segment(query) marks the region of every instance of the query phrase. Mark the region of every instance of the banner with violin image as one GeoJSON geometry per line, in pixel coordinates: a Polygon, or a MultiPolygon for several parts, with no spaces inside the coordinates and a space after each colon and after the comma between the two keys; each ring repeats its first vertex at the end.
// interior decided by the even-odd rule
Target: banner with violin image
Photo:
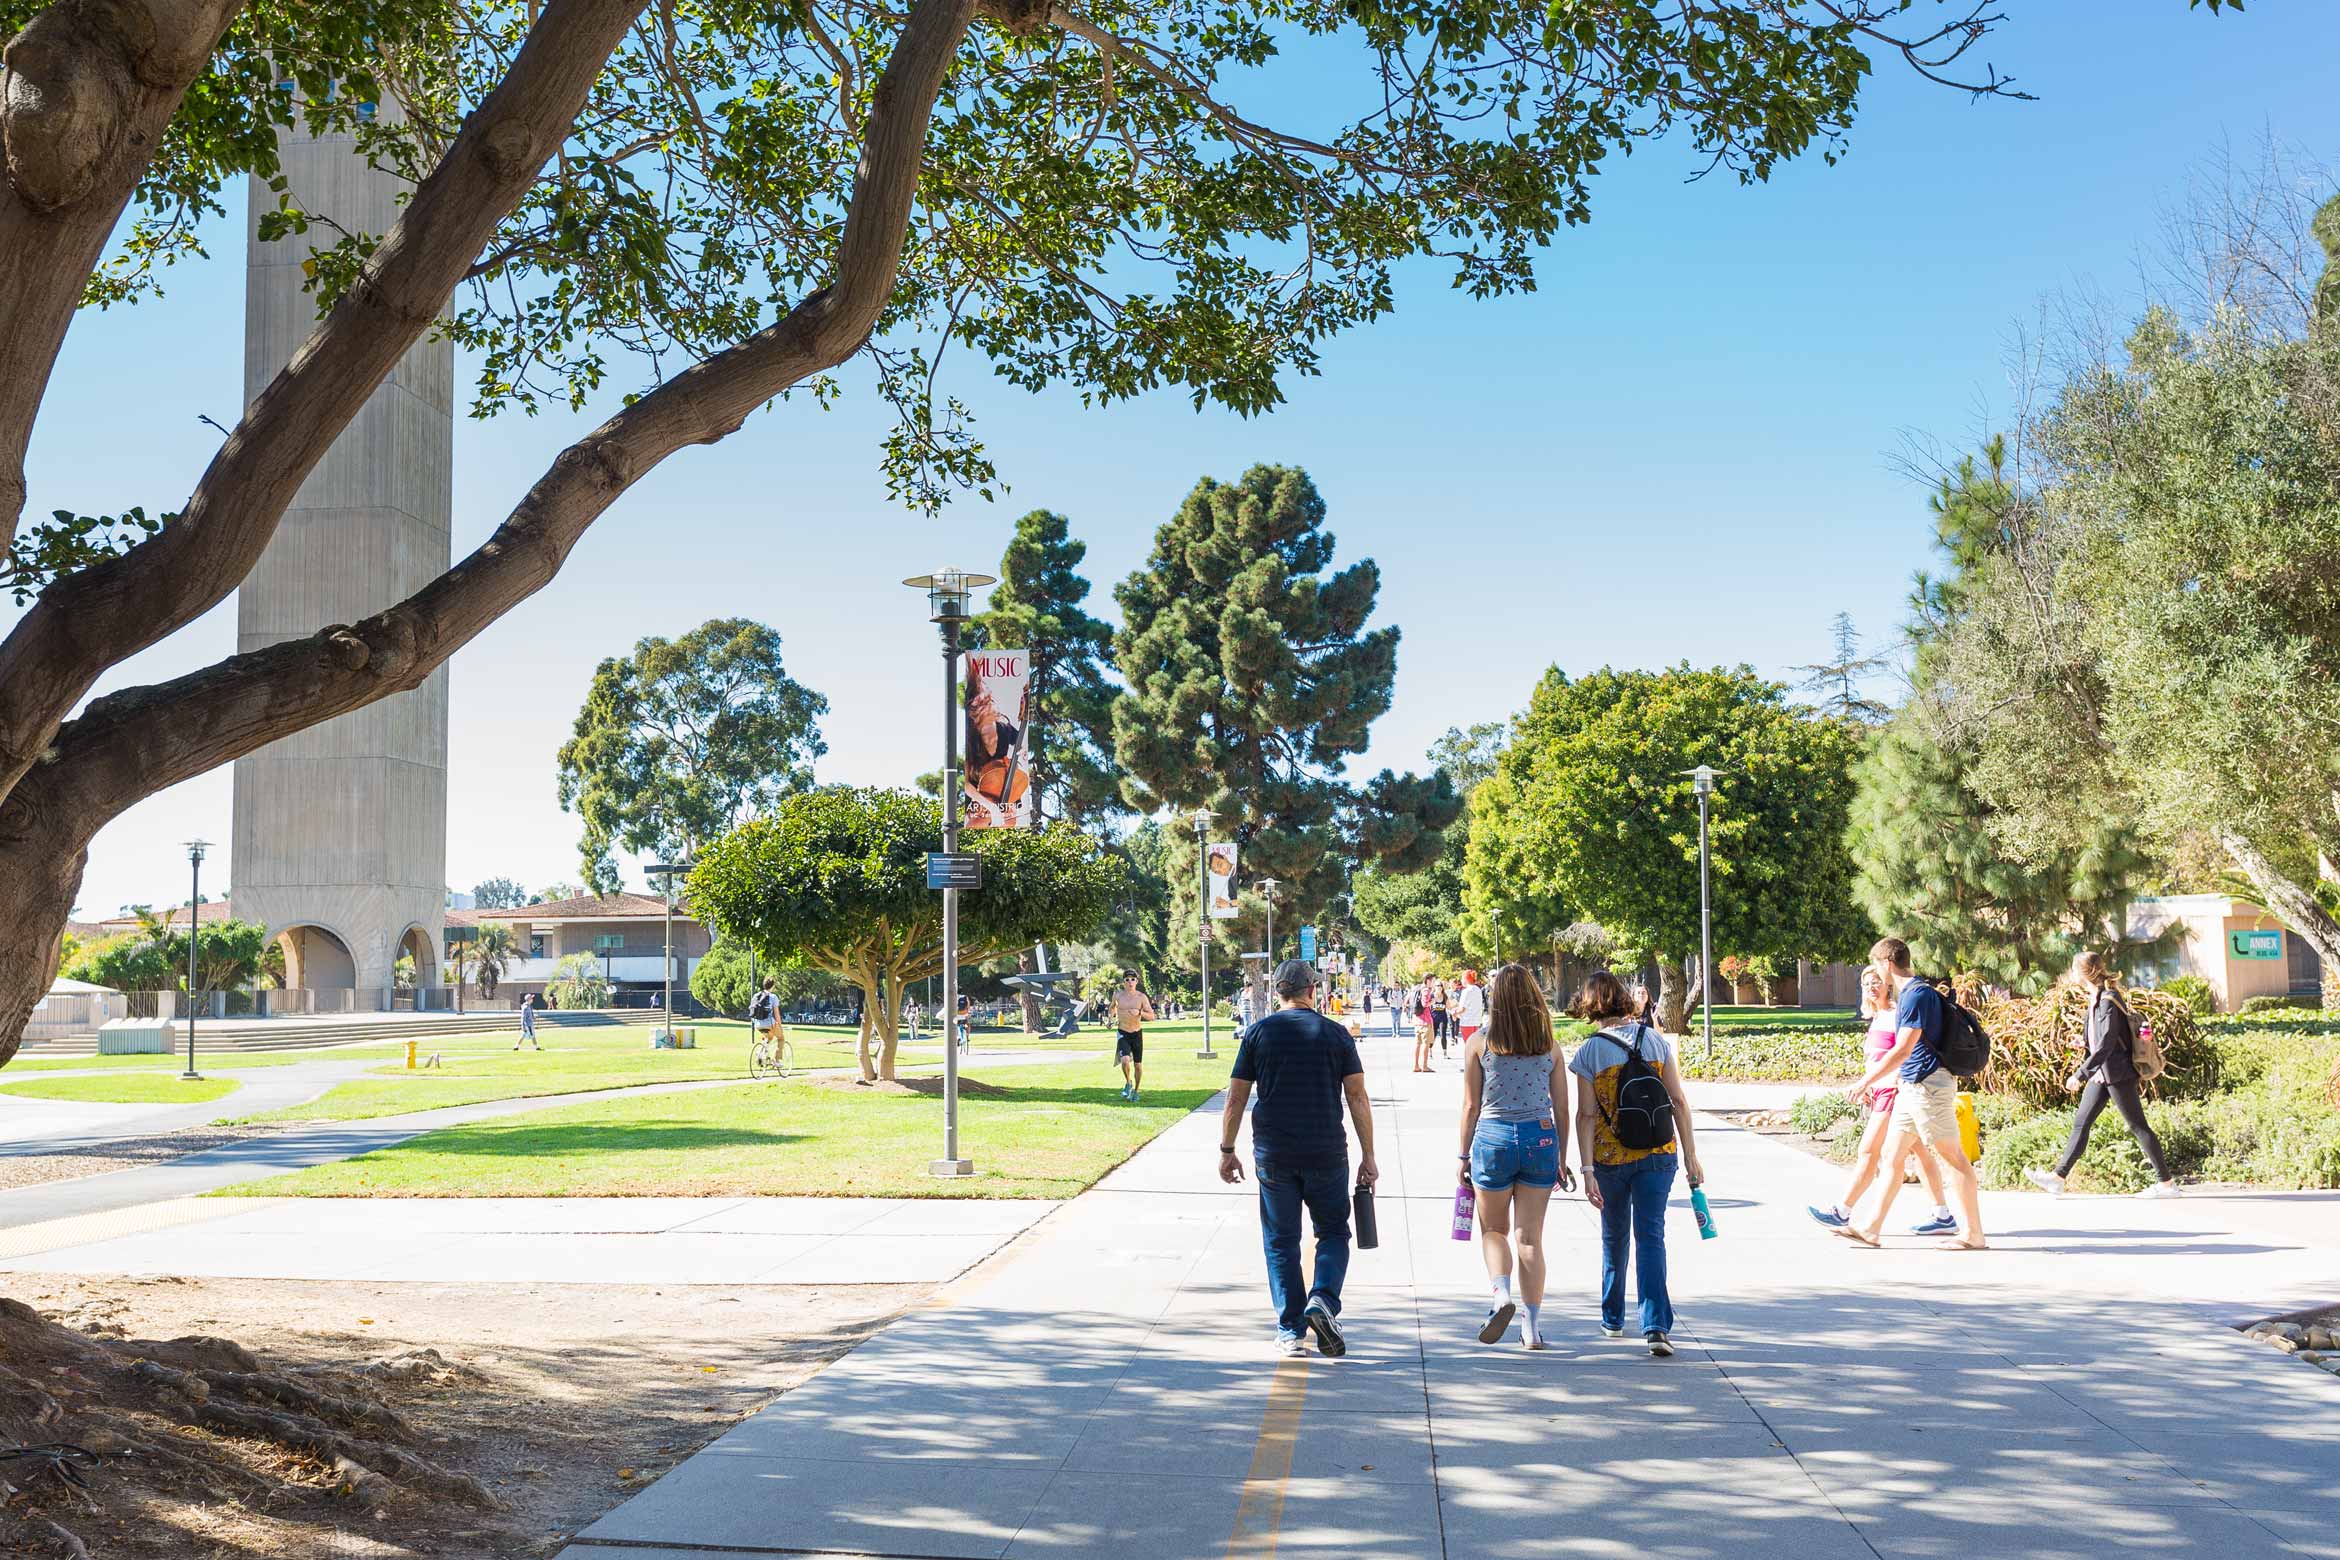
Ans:
{"type": "Polygon", "coordinates": [[[1030,650],[970,650],[964,664],[965,763],[961,798],[967,829],[1022,828],[1035,826],[1037,798],[1031,788],[1029,702],[1030,650]]]}

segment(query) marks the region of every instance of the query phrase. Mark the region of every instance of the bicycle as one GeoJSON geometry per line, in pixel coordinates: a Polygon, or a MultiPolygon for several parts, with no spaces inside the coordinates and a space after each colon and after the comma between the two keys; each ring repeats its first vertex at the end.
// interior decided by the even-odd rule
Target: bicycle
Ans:
{"type": "Polygon", "coordinates": [[[794,1069],[794,1048],[783,1026],[776,1024],[768,1031],[754,1034],[751,1038],[749,1062],[751,1077],[787,1078],[794,1069]]]}

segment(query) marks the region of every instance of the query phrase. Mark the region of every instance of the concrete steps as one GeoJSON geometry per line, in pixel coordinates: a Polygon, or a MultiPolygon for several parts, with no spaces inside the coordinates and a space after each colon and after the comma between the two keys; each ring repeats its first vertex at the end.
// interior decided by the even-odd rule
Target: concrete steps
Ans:
{"type": "MultiPolygon", "coordinates": [[[[199,1052],[253,1053],[518,1030],[519,1014],[507,1011],[478,1013],[354,1014],[336,1018],[306,1018],[199,1020],[197,1039],[199,1052]]],[[[538,1028],[603,1027],[634,1023],[654,1023],[658,1020],[648,1012],[542,1010],[537,1015],[538,1028]]],[[[94,1036],[24,1041],[19,1054],[26,1057],[67,1057],[96,1055],[94,1036]]]]}

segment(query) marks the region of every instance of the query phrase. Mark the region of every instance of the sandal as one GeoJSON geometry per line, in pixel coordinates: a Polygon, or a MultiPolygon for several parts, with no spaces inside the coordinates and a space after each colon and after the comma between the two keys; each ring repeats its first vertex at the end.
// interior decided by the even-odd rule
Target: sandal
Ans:
{"type": "Polygon", "coordinates": [[[1880,1249],[1882,1242],[1851,1225],[1834,1227],[1831,1233],[1837,1237],[1849,1240],[1869,1249],[1880,1249]]]}
{"type": "Polygon", "coordinates": [[[1985,1241],[1970,1241],[1962,1237],[1944,1240],[1938,1243],[1938,1249],[1946,1251],[1982,1251],[1990,1249],[1985,1241]]]}

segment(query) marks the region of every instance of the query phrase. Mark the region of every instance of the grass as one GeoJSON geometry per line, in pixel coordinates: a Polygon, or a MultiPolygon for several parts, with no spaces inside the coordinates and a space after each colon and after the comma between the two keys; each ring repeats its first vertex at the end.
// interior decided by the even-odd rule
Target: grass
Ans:
{"type": "MultiPolygon", "coordinates": [[[[6,1075],[61,1071],[139,1071],[184,1068],[183,1048],[178,1052],[75,1057],[19,1057],[8,1064],[6,1075]]],[[[388,1055],[386,1047],[349,1048],[340,1050],[322,1049],[258,1053],[205,1053],[198,1036],[199,1065],[204,1071],[280,1067],[303,1061],[331,1058],[346,1059],[376,1054],[388,1055]]]]}
{"type": "MultiPolygon", "coordinates": [[[[644,1084],[740,1078],[748,1072],[746,1025],[737,1020],[712,1020],[695,1023],[697,1047],[681,1051],[651,1049],[649,1027],[546,1028],[539,1031],[544,1050],[515,1050],[512,1032],[428,1039],[419,1047],[423,1056],[436,1052],[444,1059],[440,1067],[406,1069],[402,1045],[391,1060],[307,1103],[237,1119],[239,1124],[356,1120],[487,1101],[631,1087],[644,1084]]],[[[799,1069],[851,1067],[855,1061],[852,1031],[801,1027],[791,1030],[799,1069]]],[[[903,1062],[909,1069],[933,1064],[919,1050],[905,1047],[903,1062]]]]}
{"type": "Polygon", "coordinates": [[[175,1075],[159,1075],[150,1072],[113,1076],[34,1078],[0,1085],[0,1093],[36,1099],[135,1104],[195,1104],[219,1099],[242,1087],[235,1079],[207,1078],[188,1082],[175,1075]]]}
{"type": "Polygon", "coordinates": [[[985,1068],[981,1044],[963,1076],[991,1087],[960,1099],[961,1145],[977,1172],[964,1180],[934,1180],[926,1172],[941,1147],[942,1111],[939,1099],[795,1080],[692,1093],[587,1102],[429,1133],[389,1149],[231,1189],[226,1195],[348,1197],[727,1195],[891,1196],[941,1198],[1064,1198],[1080,1192],[1223,1086],[1229,1060],[1199,1061],[1183,1025],[1151,1029],[1177,1038],[1149,1056],[1145,1097],[1134,1105],[1119,1098],[1119,1076],[1101,1056],[1070,1062],[985,1068]]]}

